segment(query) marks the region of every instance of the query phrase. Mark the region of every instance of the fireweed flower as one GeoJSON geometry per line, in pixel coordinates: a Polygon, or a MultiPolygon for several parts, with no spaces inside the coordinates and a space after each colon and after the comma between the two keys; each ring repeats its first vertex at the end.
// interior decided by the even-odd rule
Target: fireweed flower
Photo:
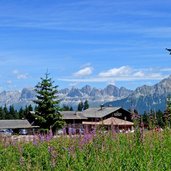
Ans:
{"type": "Polygon", "coordinates": [[[52,146],[48,146],[48,151],[54,159],[56,157],[56,153],[53,152],[56,152],[54,147],[52,146]]]}
{"type": "Polygon", "coordinates": [[[79,147],[81,148],[85,145],[92,141],[95,135],[95,132],[94,134],[90,133],[92,134],[85,133],[87,134],[84,134],[83,138],[82,136],[79,142],[79,147]]]}
{"type": "Polygon", "coordinates": [[[48,141],[52,139],[53,137],[53,135],[51,131],[49,134],[47,134],[45,138],[46,138],[46,141],[48,141]]]}
{"type": "Polygon", "coordinates": [[[75,145],[73,145],[68,148],[69,149],[68,154],[73,155],[74,154],[76,149],[75,145]]]}
{"type": "Polygon", "coordinates": [[[48,146],[48,151],[50,155],[51,161],[51,166],[54,167],[56,166],[56,163],[57,153],[54,147],[52,146],[48,146]]]}
{"type": "Polygon", "coordinates": [[[49,137],[53,138],[53,133],[51,128],[48,135],[49,135],[49,137]]]}
{"type": "Polygon", "coordinates": [[[20,156],[20,161],[19,159],[20,165],[24,165],[24,160],[23,153],[23,149],[21,144],[18,144],[18,149],[20,156]]]}
{"type": "Polygon", "coordinates": [[[45,138],[43,134],[40,134],[38,135],[40,142],[44,142],[44,140],[45,138]]]}
{"type": "Polygon", "coordinates": [[[63,128],[63,135],[66,135],[66,128],[63,128]]]}
{"type": "Polygon", "coordinates": [[[68,153],[69,156],[70,154],[70,148],[62,147],[62,149],[68,153]]]}
{"type": "Polygon", "coordinates": [[[35,134],[33,137],[33,144],[36,145],[38,144],[37,138],[35,134]]]}

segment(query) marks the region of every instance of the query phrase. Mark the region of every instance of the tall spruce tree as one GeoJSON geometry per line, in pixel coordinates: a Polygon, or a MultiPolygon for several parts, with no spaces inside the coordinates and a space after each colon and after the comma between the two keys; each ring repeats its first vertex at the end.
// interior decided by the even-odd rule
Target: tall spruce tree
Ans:
{"type": "Polygon", "coordinates": [[[41,78],[41,82],[40,82],[35,86],[35,90],[37,94],[36,97],[38,98],[35,100],[34,101],[37,105],[35,113],[35,123],[39,125],[41,128],[48,129],[52,128],[53,132],[57,129],[61,129],[64,124],[64,122],[60,113],[59,112],[59,100],[58,100],[56,95],[58,91],[57,88],[59,86],[53,86],[54,82],[50,77],[49,79],[49,73],[45,73],[45,78],[41,78]]]}
{"type": "Polygon", "coordinates": [[[89,108],[89,104],[87,99],[86,101],[85,99],[84,106],[83,110],[85,110],[89,108]]]}
{"type": "Polygon", "coordinates": [[[22,107],[19,109],[18,116],[19,114],[19,119],[24,119],[24,111],[22,107]]]}
{"type": "Polygon", "coordinates": [[[0,120],[3,119],[5,119],[5,113],[2,107],[0,107],[0,120]]]}
{"type": "Polygon", "coordinates": [[[18,113],[14,108],[14,106],[12,105],[10,106],[9,107],[9,114],[10,118],[8,119],[18,119],[19,118],[18,113]]]}
{"type": "Polygon", "coordinates": [[[77,110],[80,111],[82,111],[84,107],[84,105],[82,101],[78,104],[77,110]]]}

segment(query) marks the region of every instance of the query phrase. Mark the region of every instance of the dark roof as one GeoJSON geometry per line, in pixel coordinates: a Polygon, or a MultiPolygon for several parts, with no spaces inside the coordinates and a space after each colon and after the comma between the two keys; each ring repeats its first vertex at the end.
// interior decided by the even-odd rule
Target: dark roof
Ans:
{"type": "Polygon", "coordinates": [[[90,108],[86,110],[85,110],[82,112],[83,116],[84,116],[88,118],[102,118],[109,114],[110,114],[122,108],[120,107],[104,107],[100,108],[90,108]]]}
{"type": "Polygon", "coordinates": [[[0,129],[10,129],[25,128],[33,128],[29,122],[27,121],[29,120],[0,120],[0,129]]]}
{"type": "Polygon", "coordinates": [[[75,119],[73,120],[82,119],[86,119],[88,118],[84,116],[83,117],[82,112],[68,111],[62,111],[60,112],[63,118],[63,119],[68,120],[72,120],[75,119]]]}
{"type": "MultiPolygon", "coordinates": [[[[70,111],[59,111],[62,116],[63,119],[66,120],[73,120],[82,119],[86,119],[88,118],[84,116],[83,117],[82,112],[70,111]]],[[[32,114],[35,114],[35,112],[33,111],[29,112],[32,114]]]]}
{"type": "MultiPolygon", "coordinates": [[[[60,115],[61,114],[63,119],[66,120],[76,120],[81,119],[96,118],[102,118],[121,109],[127,112],[128,112],[128,111],[120,107],[105,107],[99,108],[100,107],[96,108],[89,108],[81,112],[71,111],[60,111],[60,115]]],[[[33,111],[32,113],[34,113],[33,111]]]]}

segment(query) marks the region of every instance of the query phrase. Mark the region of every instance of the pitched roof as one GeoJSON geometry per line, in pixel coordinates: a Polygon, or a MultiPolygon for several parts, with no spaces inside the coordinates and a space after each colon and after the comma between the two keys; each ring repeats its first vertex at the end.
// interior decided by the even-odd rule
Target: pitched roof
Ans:
{"type": "Polygon", "coordinates": [[[118,118],[112,117],[109,118],[102,121],[96,122],[83,122],[83,125],[111,125],[118,126],[122,126],[127,125],[132,126],[135,124],[132,122],[126,121],[118,118]]]}
{"type": "MultiPolygon", "coordinates": [[[[70,111],[59,111],[62,116],[63,119],[66,120],[71,120],[75,119],[73,120],[82,119],[86,119],[88,118],[84,116],[83,117],[82,112],[70,111]]],[[[32,114],[35,114],[35,112],[33,111],[29,112],[32,114]]]]}
{"type": "Polygon", "coordinates": [[[107,125],[134,125],[134,123],[129,121],[124,120],[117,118],[113,117],[109,117],[111,118],[108,118],[102,121],[100,121],[100,124],[107,125]]]}
{"type": "Polygon", "coordinates": [[[29,120],[0,120],[0,129],[10,129],[25,128],[32,128],[31,124],[27,121],[29,120]]]}
{"type": "Polygon", "coordinates": [[[88,118],[84,116],[83,117],[82,112],[68,111],[63,111],[59,112],[61,113],[63,119],[68,120],[72,120],[75,119],[73,120],[82,119],[86,119],[88,118]]]}
{"type": "Polygon", "coordinates": [[[111,113],[116,111],[120,109],[122,107],[103,107],[101,108],[90,108],[82,112],[83,116],[87,117],[88,118],[102,118],[111,113]]]}

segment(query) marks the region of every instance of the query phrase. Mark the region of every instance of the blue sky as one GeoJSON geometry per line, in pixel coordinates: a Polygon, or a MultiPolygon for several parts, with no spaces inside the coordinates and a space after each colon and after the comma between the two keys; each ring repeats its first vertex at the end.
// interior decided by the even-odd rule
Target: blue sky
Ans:
{"type": "Polygon", "coordinates": [[[166,47],[171,48],[171,0],[150,0],[146,1],[128,0],[52,0],[0,0],[0,81],[0,90],[12,90],[16,89],[20,90],[24,87],[34,87],[47,70],[50,72],[53,79],[60,89],[73,86],[80,87],[87,84],[100,88],[104,87],[108,84],[114,84],[119,87],[123,86],[132,89],[145,84],[152,85],[171,74],[171,57],[165,50],[166,47]]]}

